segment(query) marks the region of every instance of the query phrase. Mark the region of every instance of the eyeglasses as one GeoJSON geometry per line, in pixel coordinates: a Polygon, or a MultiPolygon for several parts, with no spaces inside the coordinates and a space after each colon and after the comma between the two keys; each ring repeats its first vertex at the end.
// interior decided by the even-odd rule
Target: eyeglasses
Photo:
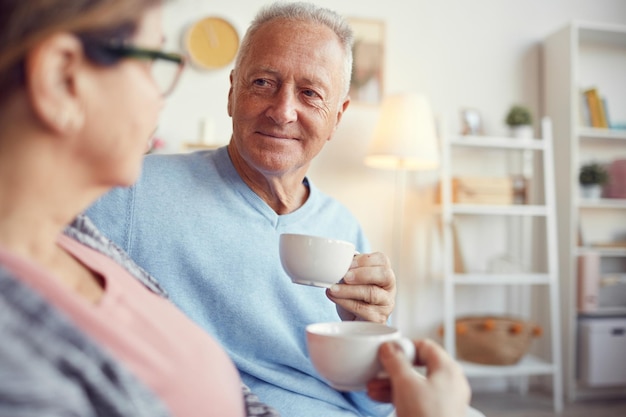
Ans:
{"type": "Polygon", "coordinates": [[[141,48],[111,41],[111,42],[97,40],[79,36],[82,42],[86,55],[93,61],[103,65],[113,65],[123,58],[132,58],[142,60],[152,61],[150,67],[152,76],[160,91],[163,96],[167,96],[172,92],[176,85],[184,68],[186,61],[183,55],[175,53],[170,53],[151,49],[141,48]]]}

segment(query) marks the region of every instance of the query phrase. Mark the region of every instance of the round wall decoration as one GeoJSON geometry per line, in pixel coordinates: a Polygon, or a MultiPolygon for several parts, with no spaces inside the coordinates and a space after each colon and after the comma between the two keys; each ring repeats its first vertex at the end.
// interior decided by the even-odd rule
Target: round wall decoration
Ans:
{"type": "Polygon", "coordinates": [[[202,69],[216,69],[221,68],[229,64],[234,58],[239,46],[239,36],[232,24],[222,18],[209,16],[201,19],[190,26],[185,35],[185,47],[194,65],[202,69]]]}

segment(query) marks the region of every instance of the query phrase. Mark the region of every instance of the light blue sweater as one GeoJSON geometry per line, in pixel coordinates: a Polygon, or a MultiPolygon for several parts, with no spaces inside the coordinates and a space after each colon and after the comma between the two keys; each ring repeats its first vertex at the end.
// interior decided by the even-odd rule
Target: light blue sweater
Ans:
{"type": "Polygon", "coordinates": [[[131,189],[115,189],[100,200],[87,213],[102,231],[126,250],[135,261],[156,277],[177,305],[224,346],[240,370],[243,380],[262,401],[274,407],[285,417],[387,416],[392,407],[371,401],[364,393],[339,393],[327,385],[314,370],[308,358],[305,342],[305,326],[311,323],[339,320],[335,305],[327,298],[323,289],[293,284],[282,269],[278,254],[278,237],[283,232],[312,234],[351,241],[361,253],[370,252],[369,244],[357,221],[344,206],[322,193],[309,180],[310,196],[301,209],[286,215],[278,215],[240,179],[224,147],[217,150],[175,155],[150,155],[146,157],[141,178],[131,189]]]}

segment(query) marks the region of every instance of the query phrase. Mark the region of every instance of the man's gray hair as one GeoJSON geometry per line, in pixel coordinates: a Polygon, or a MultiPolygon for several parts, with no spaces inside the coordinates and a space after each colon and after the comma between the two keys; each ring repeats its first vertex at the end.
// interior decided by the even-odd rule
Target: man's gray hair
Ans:
{"type": "Polygon", "coordinates": [[[276,19],[284,19],[294,21],[301,21],[321,24],[329,28],[336,34],[341,45],[344,51],[344,72],[342,77],[344,88],[342,92],[345,98],[349,92],[353,60],[352,49],[354,41],[354,37],[353,30],[345,19],[337,13],[329,9],[320,7],[313,4],[302,2],[277,2],[264,7],[258,12],[245,34],[241,43],[237,56],[234,67],[236,71],[244,57],[248,54],[251,45],[251,38],[258,30],[264,24],[276,19]]]}

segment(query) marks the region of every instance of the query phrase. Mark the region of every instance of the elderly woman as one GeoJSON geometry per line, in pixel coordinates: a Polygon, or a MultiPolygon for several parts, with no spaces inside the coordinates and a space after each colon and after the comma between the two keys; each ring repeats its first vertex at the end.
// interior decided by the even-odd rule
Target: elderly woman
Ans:
{"type": "Polygon", "coordinates": [[[161,6],[158,0],[5,0],[0,5],[0,341],[0,415],[153,416],[239,416],[272,412],[243,390],[239,374],[223,349],[168,301],[154,281],[94,229],[88,220],[77,215],[111,187],[132,185],[140,171],[141,163],[166,95],[173,88],[184,63],[182,56],[162,52],[161,6]]]}

